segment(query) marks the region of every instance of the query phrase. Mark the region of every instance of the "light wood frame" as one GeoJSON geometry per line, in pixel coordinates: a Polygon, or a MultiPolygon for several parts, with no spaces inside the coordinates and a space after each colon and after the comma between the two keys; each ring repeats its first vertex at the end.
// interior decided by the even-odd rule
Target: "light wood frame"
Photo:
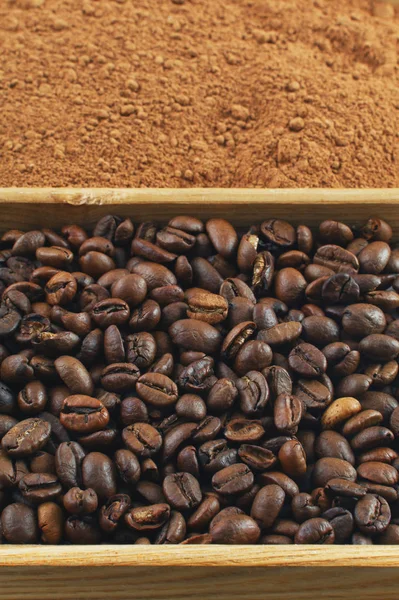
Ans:
{"type": "MultiPolygon", "coordinates": [[[[201,546],[153,547],[134,546],[62,547],[2,545],[0,549],[0,600],[48,600],[90,598],[133,599],[137,600],[200,599],[231,600],[284,599],[307,600],[313,597],[335,600],[347,600],[350,595],[357,594],[365,600],[390,600],[398,597],[399,575],[399,551],[394,547],[373,546],[363,547],[266,546],[246,547],[201,546]]],[[[307,223],[313,226],[328,217],[359,224],[372,215],[386,218],[393,226],[395,236],[399,239],[399,189],[349,190],[305,189],[298,190],[182,189],[0,189],[0,231],[12,228],[26,229],[45,226],[57,228],[67,223],[76,222],[89,228],[102,215],[112,213],[130,216],[136,221],[152,219],[164,223],[171,215],[184,213],[206,218],[216,215],[226,217],[237,225],[246,225],[272,217],[286,218],[295,223],[307,223]]]]}

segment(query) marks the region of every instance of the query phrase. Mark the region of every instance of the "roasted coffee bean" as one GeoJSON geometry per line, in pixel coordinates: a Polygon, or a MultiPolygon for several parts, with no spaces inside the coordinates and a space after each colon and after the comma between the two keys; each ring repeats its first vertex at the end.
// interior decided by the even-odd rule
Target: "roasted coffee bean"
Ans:
{"type": "Polygon", "coordinates": [[[83,483],[86,488],[92,488],[96,493],[100,501],[103,501],[114,495],[115,495],[117,487],[116,472],[115,466],[112,460],[105,454],[98,452],[91,452],[84,457],[82,465],[82,473],[83,483]]]}
{"type": "Polygon", "coordinates": [[[355,464],[355,456],[347,439],[339,433],[331,430],[323,431],[316,437],[314,451],[317,458],[324,458],[329,457],[338,458],[346,461],[353,465],[355,464]]]}
{"type": "Polygon", "coordinates": [[[73,487],[80,487],[83,485],[82,472],[82,463],[85,456],[85,453],[82,447],[76,442],[65,442],[60,444],[56,451],[55,460],[56,473],[59,479],[65,488],[69,489],[73,487]]]}
{"type": "Polygon", "coordinates": [[[306,461],[306,456],[303,448],[301,444],[298,440],[289,440],[279,449],[278,458],[281,464],[282,470],[291,477],[297,477],[304,474],[307,468],[306,461]]]}
{"type": "Polygon", "coordinates": [[[301,399],[294,395],[284,394],[280,394],[276,399],[274,405],[274,421],[276,428],[280,431],[286,432],[291,435],[296,433],[303,414],[303,405],[301,399]]]}
{"type": "Polygon", "coordinates": [[[19,457],[28,456],[33,454],[45,446],[50,437],[51,427],[47,422],[40,418],[31,418],[19,422],[6,433],[2,439],[1,444],[2,448],[12,457],[19,457]]]}
{"type": "Polygon", "coordinates": [[[132,508],[126,513],[124,519],[127,526],[135,530],[141,531],[146,530],[152,530],[157,529],[164,525],[170,516],[170,506],[167,504],[152,504],[154,505],[132,508]]]}
{"type": "Polygon", "coordinates": [[[194,544],[199,543],[396,543],[399,462],[396,439],[399,435],[398,392],[399,321],[395,312],[399,305],[399,252],[390,242],[393,231],[385,221],[373,217],[360,229],[329,219],[320,224],[317,246],[309,227],[272,219],[250,227],[244,235],[223,218],[206,221],[180,215],[161,227],[150,221],[136,226],[128,219],[106,214],[89,233],[78,226],[65,227],[61,235],[49,229],[31,232],[11,231],[3,235],[0,257],[0,287],[3,294],[0,309],[0,476],[1,534],[5,542],[84,543],[194,544]],[[19,506],[31,512],[18,518],[19,506]],[[18,524],[26,522],[26,533],[18,524]]]}
{"type": "Polygon", "coordinates": [[[37,517],[41,543],[55,545],[61,542],[63,535],[63,512],[60,506],[54,502],[44,502],[38,506],[37,513],[37,517]]]}
{"type": "Polygon", "coordinates": [[[127,448],[140,457],[145,458],[156,454],[160,449],[162,445],[162,438],[159,432],[152,426],[146,423],[137,422],[126,427],[122,432],[122,438],[127,448]]]}
{"type": "Polygon", "coordinates": [[[188,306],[187,313],[188,317],[209,323],[209,324],[214,325],[222,321],[227,317],[228,309],[228,304],[225,298],[219,295],[208,292],[199,288],[191,288],[185,292],[185,300],[188,306]]]}
{"type": "Polygon", "coordinates": [[[224,432],[224,436],[230,441],[240,443],[251,443],[258,442],[264,435],[265,431],[261,424],[257,421],[253,420],[236,418],[231,420],[227,425],[224,432]]]}
{"type": "Polygon", "coordinates": [[[97,495],[93,489],[89,488],[86,490],[82,490],[77,487],[75,487],[68,490],[68,491],[63,498],[63,503],[65,510],[72,514],[83,515],[95,512],[98,506],[98,500],[97,495]]]}
{"type": "Polygon", "coordinates": [[[301,343],[294,348],[289,355],[289,365],[295,372],[304,377],[312,378],[316,378],[325,373],[327,366],[327,360],[320,350],[311,344],[305,343],[301,343]]]}
{"type": "Polygon", "coordinates": [[[258,371],[248,371],[245,376],[241,378],[235,383],[239,393],[240,407],[243,413],[252,417],[260,416],[263,412],[268,401],[269,395],[269,390],[267,382],[264,376],[258,371]]]}
{"type": "Polygon", "coordinates": [[[157,407],[165,407],[176,403],[178,396],[178,392],[176,384],[171,379],[164,375],[157,373],[148,373],[141,376],[137,381],[136,390],[141,399],[145,402],[157,407]]]}
{"type": "Polygon", "coordinates": [[[169,329],[169,333],[174,343],[186,350],[192,350],[202,352],[206,354],[213,354],[217,352],[220,346],[222,340],[221,335],[217,329],[211,325],[207,323],[193,319],[183,319],[173,324],[169,329]]]}
{"type": "Polygon", "coordinates": [[[80,394],[68,396],[64,402],[60,417],[61,424],[67,429],[74,432],[84,434],[90,433],[104,429],[108,423],[110,417],[108,411],[104,406],[101,401],[86,395],[80,394]]]}
{"type": "Polygon", "coordinates": [[[277,462],[277,458],[271,450],[256,445],[246,444],[242,444],[238,450],[238,455],[242,461],[249,466],[252,470],[259,471],[263,471],[272,467],[277,462]]]}
{"type": "MultiPolygon", "coordinates": [[[[209,410],[218,414],[231,409],[239,393],[235,383],[231,379],[225,378],[221,378],[213,385],[209,391],[206,403],[209,410]]],[[[179,403],[184,397],[183,395],[178,402],[179,403]]],[[[177,405],[176,410],[177,412],[177,405]]]]}
{"type": "Polygon", "coordinates": [[[18,393],[18,406],[21,411],[26,414],[37,414],[43,410],[44,410],[47,403],[47,395],[45,386],[39,381],[31,381],[18,393]]]}
{"type": "Polygon", "coordinates": [[[251,516],[257,523],[261,529],[267,529],[271,528],[278,517],[284,503],[285,497],[285,491],[279,486],[274,484],[263,486],[260,490],[259,490],[254,499],[251,510],[251,516]]]}
{"type": "Polygon", "coordinates": [[[356,481],[357,474],[355,469],[348,461],[337,458],[329,457],[319,459],[315,464],[313,472],[313,482],[316,487],[324,487],[331,479],[338,478],[345,479],[351,481],[356,481]]]}
{"type": "Polygon", "coordinates": [[[165,476],[163,484],[163,491],[168,502],[174,509],[184,511],[196,508],[200,503],[202,499],[202,493],[197,479],[189,473],[180,472],[165,476]]]}
{"type": "Polygon", "coordinates": [[[380,496],[371,494],[367,494],[357,502],[354,511],[354,516],[357,527],[364,533],[371,536],[382,533],[387,529],[391,516],[391,511],[389,505],[385,499],[380,496]]]}
{"type": "Polygon", "coordinates": [[[214,490],[224,495],[229,495],[243,493],[247,491],[252,485],[254,481],[254,476],[248,465],[237,463],[221,470],[216,473],[215,474],[212,479],[212,485],[214,490]]]}
{"type": "MultiPolygon", "coordinates": [[[[302,330],[302,323],[291,321],[277,324],[267,329],[262,329],[258,334],[258,340],[260,340],[271,346],[272,348],[284,345],[295,341],[301,336],[302,330]]],[[[256,306],[262,306],[261,304],[256,306]]]]}
{"type": "Polygon", "coordinates": [[[333,244],[329,244],[320,247],[317,251],[313,259],[315,263],[331,269],[336,272],[344,272],[348,273],[357,272],[359,269],[359,263],[357,258],[355,255],[341,247],[333,244]]]}
{"type": "Polygon", "coordinates": [[[292,499],[291,507],[293,515],[298,523],[302,523],[307,520],[320,516],[321,512],[320,507],[313,503],[313,499],[311,495],[306,493],[300,493],[292,499]]]}
{"type": "Polygon", "coordinates": [[[36,514],[35,510],[26,504],[18,503],[11,503],[3,509],[1,516],[1,529],[4,537],[10,544],[34,544],[38,542],[39,534],[36,514]]]}
{"type": "Polygon", "coordinates": [[[198,392],[196,393],[204,392],[212,387],[217,380],[213,373],[214,361],[211,357],[205,356],[204,357],[193,361],[189,365],[182,369],[177,379],[177,383],[181,389],[187,392],[198,392]]]}
{"type": "Polygon", "coordinates": [[[60,494],[62,490],[61,484],[57,481],[57,476],[53,474],[39,473],[27,473],[19,482],[19,488],[24,498],[33,504],[38,504],[56,499],[60,494]]]}
{"type": "Polygon", "coordinates": [[[134,387],[140,376],[140,372],[138,368],[135,364],[127,363],[116,363],[106,366],[101,372],[101,385],[107,391],[120,393],[127,392],[134,387]]]}

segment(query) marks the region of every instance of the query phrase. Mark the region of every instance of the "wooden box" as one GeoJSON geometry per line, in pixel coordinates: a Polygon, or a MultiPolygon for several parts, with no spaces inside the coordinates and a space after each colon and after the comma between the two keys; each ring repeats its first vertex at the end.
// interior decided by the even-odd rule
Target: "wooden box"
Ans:
{"type": "MultiPolygon", "coordinates": [[[[60,547],[2,545],[0,549],[0,600],[100,599],[171,600],[201,599],[234,600],[280,599],[307,600],[313,597],[335,600],[345,600],[353,594],[364,599],[390,600],[398,597],[399,575],[399,551],[395,547],[371,546],[356,547],[344,546],[323,547],[311,546],[162,546],[152,547],[134,546],[60,547]]],[[[15,228],[51,227],[56,229],[67,223],[75,222],[89,229],[100,216],[111,213],[129,216],[135,221],[149,219],[164,223],[172,215],[185,213],[205,219],[211,216],[225,217],[235,224],[244,226],[272,217],[286,218],[293,223],[304,223],[314,226],[326,218],[341,219],[348,223],[360,223],[372,215],[386,218],[393,226],[395,237],[399,241],[399,190],[280,190],[196,189],[192,190],[152,189],[128,190],[2,189],[0,193],[0,231],[15,228]]]]}

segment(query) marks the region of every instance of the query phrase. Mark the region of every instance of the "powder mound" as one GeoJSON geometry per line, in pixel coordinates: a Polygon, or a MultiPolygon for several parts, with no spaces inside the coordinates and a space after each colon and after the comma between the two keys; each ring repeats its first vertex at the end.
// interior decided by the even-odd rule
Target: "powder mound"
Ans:
{"type": "Polygon", "coordinates": [[[381,0],[183,0],[5,0],[0,5],[0,186],[187,187],[399,187],[398,151],[399,145],[399,8],[381,0]]]}

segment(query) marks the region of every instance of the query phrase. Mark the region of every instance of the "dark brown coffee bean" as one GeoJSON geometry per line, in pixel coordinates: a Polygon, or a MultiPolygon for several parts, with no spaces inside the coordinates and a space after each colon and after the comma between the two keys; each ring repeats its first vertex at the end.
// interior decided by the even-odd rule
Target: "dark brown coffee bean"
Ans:
{"type": "Polygon", "coordinates": [[[291,507],[293,514],[295,518],[298,523],[302,523],[309,519],[318,517],[321,513],[320,507],[313,503],[313,499],[311,495],[307,493],[300,493],[292,499],[291,507]]]}
{"type": "Polygon", "coordinates": [[[366,493],[366,488],[359,483],[354,482],[346,479],[337,477],[329,480],[325,487],[327,493],[333,496],[357,498],[363,497],[366,493]]]}
{"type": "Polygon", "coordinates": [[[126,427],[122,432],[122,438],[125,444],[128,448],[130,450],[138,456],[144,458],[149,457],[157,453],[160,449],[162,445],[162,438],[158,431],[152,426],[146,423],[137,422],[126,427]]]}
{"type": "Polygon", "coordinates": [[[306,456],[303,448],[301,444],[298,440],[289,440],[279,450],[278,456],[283,472],[292,477],[297,477],[304,474],[306,471],[306,456]]]}
{"type": "Polygon", "coordinates": [[[101,386],[108,391],[121,393],[126,392],[133,388],[140,376],[140,371],[136,365],[129,363],[114,363],[104,368],[101,373],[101,386]]]}
{"type": "MultiPolygon", "coordinates": [[[[130,497],[126,494],[116,494],[118,495],[111,496],[104,505],[100,508],[99,523],[101,529],[107,533],[110,533],[114,531],[122,521],[124,517],[127,523],[126,514],[130,507],[131,503],[130,497]]],[[[130,525],[130,522],[126,524],[130,525]]]]}
{"type": "Polygon", "coordinates": [[[129,450],[125,449],[120,449],[115,452],[114,458],[115,464],[119,477],[126,483],[132,485],[136,484],[140,477],[141,471],[140,464],[135,454],[129,450]]]}
{"type": "MultiPolygon", "coordinates": [[[[221,378],[213,385],[208,394],[207,401],[207,406],[210,411],[220,413],[231,409],[238,395],[238,390],[235,384],[231,379],[225,378],[221,378]]],[[[180,402],[184,396],[178,401],[180,402]]]]}
{"type": "Polygon", "coordinates": [[[83,490],[77,487],[75,487],[68,490],[68,492],[64,495],[63,500],[64,507],[69,513],[78,515],[83,514],[89,514],[95,512],[98,506],[98,500],[97,495],[94,490],[90,488],[86,490],[83,490]]]}
{"type": "Polygon", "coordinates": [[[391,254],[391,248],[386,242],[380,241],[375,241],[370,243],[358,254],[358,258],[360,265],[360,270],[365,273],[372,274],[377,274],[382,273],[387,265],[391,254]]]}
{"type": "Polygon", "coordinates": [[[62,489],[61,485],[58,481],[57,476],[53,474],[39,473],[27,473],[19,482],[19,488],[24,498],[33,504],[38,504],[50,501],[56,498],[61,494],[62,489]]]}
{"type": "Polygon", "coordinates": [[[241,323],[233,328],[226,336],[222,345],[222,357],[227,360],[231,360],[235,358],[240,350],[247,341],[251,338],[255,331],[256,327],[255,323],[251,321],[241,323]]]}
{"type": "Polygon", "coordinates": [[[303,405],[301,399],[294,395],[284,394],[280,394],[276,399],[274,405],[274,422],[277,429],[288,433],[288,434],[293,435],[297,432],[298,426],[301,420],[303,412],[303,405]]]}
{"type": "Polygon", "coordinates": [[[350,511],[342,507],[337,507],[326,510],[321,517],[328,520],[334,529],[335,537],[335,543],[340,544],[346,543],[353,533],[354,525],[354,520],[350,511]]]}
{"type": "Polygon", "coordinates": [[[21,503],[12,503],[5,507],[1,515],[1,529],[4,537],[10,544],[34,544],[38,542],[39,535],[36,512],[33,508],[21,503]]]}
{"type": "Polygon", "coordinates": [[[359,269],[359,263],[357,258],[355,255],[341,247],[333,244],[322,246],[318,249],[313,259],[315,263],[331,269],[336,272],[344,272],[348,273],[357,272],[359,269]]]}
{"type": "Polygon", "coordinates": [[[248,466],[243,464],[238,463],[225,468],[215,473],[212,479],[212,485],[214,489],[224,495],[229,495],[243,493],[247,491],[253,484],[254,480],[254,475],[248,466]]]}
{"type": "MultiPolygon", "coordinates": [[[[175,406],[175,410],[177,415],[187,420],[196,422],[202,420],[206,417],[207,411],[207,406],[204,401],[201,397],[194,394],[185,394],[180,397],[175,406]]],[[[209,396],[208,401],[209,403],[209,396]]]]}
{"type": "Polygon", "coordinates": [[[238,243],[238,239],[236,231],[229,222],[223,219],[214,218],[208,220],[206,224],[206,231],[213,245],[222,256],[226,258],[231,258],[235,253],[238,243]]]}
{"type": "Polygon", "coordinates": [[[91,452],[85,456],[82,465],[82,471],[83,483],[86,488],[92,488],[96,493],[100,502],[103,501],[116,494],[117,486],[115,465],[112,460],[106,455],[100,452],[91,452]]]}
{"type": "Polygon", "coordinates": [[[174,509],[184,511],[197,507],[200,503],[202,499],[202,493],[198,482],[195,477],[188,473],[181,472],[166,476],[163,483],[163,491],[168,502],[174,509]]]}
{"type": "Polygon", "coordinates": [[[315,453],[318,458],[325,458],[327,457],[338,458],[346,461],[353,465],[355,464],[355,457],[353,452],[347,439],[337,432],[330,430],[320,432],[315,441],[315,453]]]}
{"type": "Polygon", "coordinates": [[[178,398],[178,392],[176,384],[167,376],[157,373],[148,373],[141,376],[138,380],[136,386],[136,390],[138,394],[143,401],[151,404],[157,407],[163,407],[175,404],[178,398]]]}
{"type": "Polygon", "coordinates": [[[348,461],[333,457],[326,457],[318,460],[315,464],[313,472],[313,482],[316,487],[324,487],[331,479],[338,478],[345,479],[351,481],[356,481],[357,474],[355,469],[348,461]]]}
{"type": "Polygon", "coordinates": [[[60,416],[60,420],[66,429],[79,433],[89,433],[100,430],[105,428],[109,421],[109,415],[108,411],[101,402],[95,398],[81,394],[68,396],[64,402],[60,416]]]}
{"type": "Polygon", "coordinates": [[[372,334],[362,339],[359,345],[359,349],[362,355],[370,359],[385,361],[389,361],[395,359],[399,353],[399,341],[392,337],[384,334],[372,334]]]}
{"type": "Polygon", "coordinates": [[[290,224],[285,221],[276,219],[270,219],[262,223],[260,228],[263,238],[271,243],[283,248],[287,248],[293,246],[296,240],[296,236],[295,229],[290,224]]]}
{"type": "Polygon", "coordinates": [[[255,544],[258,542],[260,535],[260,530],[254,519],[244,514],[237,514],[222,519],[213,525],[212,525],[210,530],[213,543],[220,544],[255,544]]]}
{"type": "Polygon", "coordinates": [[[365,429],[354,436],[351,441],[352,448],[356,451],[363,451],[380,446],[384,446],[393,442],[394,438],[392,431],[382,426],[373,426],[365,429]]]}
{"type": "Polygon", "coordinates": [[[272,451],[257,445],[243,444],[238,448],[238,455],[242,461],[244,463],[249,466],[252,470],[259,471],[263,471],[272,467],[277,462],[277,458],[272,451]]]}
{"type": "Polygon", "coordinates": [[[254,443],[259,441],[264,435],[265,431],[261,424],[257,421],[246,419],[241,419],[237,418],[232,420],[228,423],[224,432],[224,436],[230,441],[240,443],[254,443]]]}
{"type": "Polygon", "coordinates": [[[203,352],[206,354],[213,354],[217,352],[220,346],[222,338],[218,330],[211,325],[202,321],[191,319],[183,319],[173,324],[169,329],[169,333],[174,343],[186,350],[193,350],[203,352]]]}
{"type": "Polygon", "coordinates": [[[388,504],[386,500],[378,495],[367,494],[357,502],[354,511],[354,517],[357,525],[361,532],[371,536],[382,533],[387,529],[391,516],[391,512],[388,504]]]}
{"type": "Polygon", "coordinates": [[[212,520],[220,511],[220,502],[216,495],[212,493],[205,495],[201,503],[187,521],[187,525],[190,530],[201,531],[205,529],[212,520]]]}
{"type": "Polygon", "coordinates": [[[384,420],[388,422],[392,413],[396,408],[398,404],[397,400],[391,395],[384,392],[376,391],[368,391],[361,396],[362,406],[365,409],[369,409],[376,410],[382,414],[384,420]]]}
{"type": "Polygon", "coordinates": [[[327,360],[320,350],[313,345],[306,343],[301,343],[293,349],[289,355],[289,364],[292,369],[300,375],[311,378],[317,378],[327,370],[327,360]]]}
{"type": "Polygon", "coordinates": [[[366,462],[358,466],[357,470],[359,477],[378,484],[392,486],[398,482],[399,478],[398,471],[393,466],[380,462],[369,461],[371,462],[366,462]]]}
{"type": "Polygon", "coordinates": [[[165,433],[163,441],[163,461],[166,462],[172,459],[181,445],[189,439],[197,427],[197,423],[182,423],[170,429],[165,433]]]}
{"type": "Polygon", "coordinates": [[[265,529],[271,528],[278,517],[284,503],[285,497],[285,493],[281,487],[272,483],[261,488],[256,495],[251,508],[251,517],[256,521],[260,528],[265,529]]]}
{"type": "Polygon", "coordinates": [[[130,509],[125,515],[125,523],[133,529],[140,531],[158,529],[170,518],[170,507],[166,504],[155,504],[153,505],[134,508],[130,509]]]}
{"type": "Polygon", "coordinates": [[[236,384],[239,394],[240,406],[244,414],[254,417],[262,415],[269,397],[269,391],[267,382],[264,376],[258,371],[249,371],[246,375],[237,381],[236,384]]]}
{"type": "Polygon", "coordinates": [[[268,329],[261,330],[258,334],[258,339],[259,339],[273,347],[284,345],[293,342],[301,336],[302,330],[302,323],[291,321],[277,324],[268,329]]]}
{"type": "Polygon", "coordinates": [[[40,418],[32,418],[21,421],[9,430],[2,439],[1,444],[2,448],[12,457],[21,457],[31,455],[43,448],[50,438],[51,428],[50,424],[40,418]]]}
{"type": "Polygon", "coordinates": [[[301,524],[295,536],[295,544],[333,544],[335,540],[335,532],[330,522],[323,518],[318,517],[316,518],[312,518],[301,524]]]}

